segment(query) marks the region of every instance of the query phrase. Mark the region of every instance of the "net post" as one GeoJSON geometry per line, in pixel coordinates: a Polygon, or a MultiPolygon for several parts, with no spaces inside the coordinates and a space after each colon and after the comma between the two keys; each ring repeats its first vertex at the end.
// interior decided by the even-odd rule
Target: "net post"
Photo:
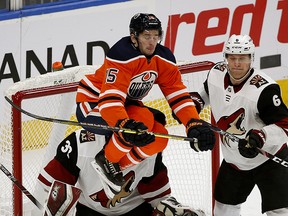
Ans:
{"type": "MultiPolygon", "coordinates": [[[[13,153],[12,158],[13,156],[13,162],[12,166],[13,174],[20,184],[22,184],[22,132],[22,128],[21,130],[22,125],[21,112],[14,108],[12,108],[12,120],[13,124],[12,133],[12,142],[14,143],[13,148],[13,153]]],[[[14,183],[13,185],[13,192],[14,196],[13,205],[13,209],[14,215],[22,216],[23,214],[23,200],[22,193],[19,189],[14,183]]],[[[13,102],[19,106],[21,106],[22,98],[20,94],[19,94],[12,97],[13,102]]]]}
{"type": "MultiPolygon", "coordinates": [[[[216,180],[218,172],[220,165],[220,149],[219,142],[220,142],[219,138],[219,134],[216,134],[215,132],[216,139],[216,143],[212,151],[212,158],[211,162],[212,174],[212,216],[213,216],[213,211],[215,203],[214,195],[215,185],[216,180]]],[[[211,111],[211,124],[215,125],[216,123],[212,113],[211,111]]]]}

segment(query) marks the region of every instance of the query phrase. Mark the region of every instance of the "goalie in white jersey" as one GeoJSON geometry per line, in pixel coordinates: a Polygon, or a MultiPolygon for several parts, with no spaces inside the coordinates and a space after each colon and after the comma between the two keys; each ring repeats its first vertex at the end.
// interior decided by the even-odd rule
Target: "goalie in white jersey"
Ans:
{"type": "Polygon", "coordinates": [[[241,211],[241,204],[244,203],[256,184],[261,192],[262,202],[262,213],[266,212],[267,216],[288,216],[288,168],[274,162],[263,155],[258,153],[257,148],[261,148],[266,151],[284,160],[288,161],[288,151],[287,146],[288,136],[288,111],[282,99],[279,85],[264,73],[253,68],[253,64],[255,47],[251,38],[247,35],[232,35],[224,46],[224,55],[225,61],[216,64],[209,72],[203,87],[198,93],[191,93],[192,97],[200,109],[205,105],[210,105],[218,127],[240,138],[239,143],[230,140],[226,137],[221,136],[223,160],[219,171],[215,187],[215,192],[214,196],[216,201],[214,211],[214,216],[239,216],[241,211]]]}
{"type": "MultiPolygon", "coordinates": [[[[76,205],[76,216],[161,216],[167,215],[172,216],[206,216],[201,210],[194,210],[187,206],[180,204],[175,198],[170,195],[171,191],[166,167],[162,162],[162,157],[161,153],[152,156],[147,158],[137,165],[127,169],[123,172],[125,183],[122,187],[120,192],[116,194],[107,194],[107,190],[103,188],[102,179],[94,169],[92,164],[95,163],[95,155],[102,150],[105,140],[105,135],[97,135],[83,129],[71,134],[61,142],[57,148],[57,152],[54,158],[43,168],[38,177],[38,188],[42,188],[35,196],[40,202],[46,205],[45,209],[48,215],[56,215],[60,216],[65,215],[76,205]],[[71,190],[71,185],[75,186],[82,191],[79,198],[79,190],[75,190],[75,195],[71,190]],[[67,195],[63,196],[65,189],[67,195]],[[55,180],[61,181],[55,183],[55,180]],[[50,189],[50,195],[47,194],[50,189]]],[[[76,189],[72,186],[72,190],[76,189]]]]}

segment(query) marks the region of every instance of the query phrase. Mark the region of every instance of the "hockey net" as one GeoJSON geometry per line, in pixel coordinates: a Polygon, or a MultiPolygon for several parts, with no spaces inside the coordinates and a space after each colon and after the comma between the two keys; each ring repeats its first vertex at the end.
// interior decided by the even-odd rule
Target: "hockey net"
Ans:
{"type": "MultiPolygon", "coordinates": [[[[29,192],[33,194],[38,174],[42,166],[54,156],[57,146],[63,138],[80,127],[66,125],[55,123],[36,120],[23,114],[16,110],[11,108],[10,104],[5,103],[3,115],[4,117],[0,125],[1,156],[0,161],[7,169],[11,171],[16,178],[29,192]]],[[[164,162],[168,168],[171,187],[173,195],[181,202],[196,208],[202,208],[208,215],[212,215],[212,189],[219,164],[219,149],[215,147],[214,151],[196,153],[190,147],[188,142],[170,139],[168,146],[163,152],[164,162]]],[[[7,97],[13,100],[15,104],[32,113],[41,116],[76,121],[75,114],[75,97],[77,84],[84,74],[93,73],[98,66],[77,66],[60,71],[45,74],[16,83],[9,88],[5,93],[7,97]]],[[[31,209],[35,207],[17,187],[2,173],[0,176],[1,191],[0,196],[0,215],[4,216],[9,215],[30,215],[31,209]]],[[[198,89],[205,79],[208,71],[214,64],[205,60],[204,62],[188,63],[179,63],[179,68],[182,74],[183,80],[189,91],[194,91],[198,89]]],[[[145,99],[145,104],[164,112],[167,118],[167,127],[170,134],[185,135],[185,130],[183,126],[178,124],[172,117],[170,108],[157,86],[154,86],[152,92],[145,99]]],[[[211,117],[209,108],[205,108],[199,116],[206,121],[211,122],[211,117]]]]}

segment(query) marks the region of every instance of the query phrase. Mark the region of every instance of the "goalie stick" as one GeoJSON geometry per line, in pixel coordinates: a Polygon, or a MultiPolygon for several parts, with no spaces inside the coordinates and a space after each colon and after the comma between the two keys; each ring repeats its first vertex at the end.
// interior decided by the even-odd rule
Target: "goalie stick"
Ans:
{"type": "Polygon", "coordinates": [[[99,129],[108,130],[116,132],[120,132],[133,134],[137,134],[139,135],[144,133],[148,133],[155,136],[156,137],[186,141],[193,142],[197,142],[199,141],[195,138],[191,138],[183,136],[177,135],[166,134],[156,133],[145,131],[137,131],[125,128],[114,127],[106,125],[102,125],[89,123],[80,122],[67,120],[54,118],[45,117],[34,114],[27,111],[14,104],[12,100],[10,100],[6,95],[5,98],[10,105],[22,113],[26,115],[39,120],[57,123],[77,126],[94,128],[99,129]]]}
{"type": "Polygon", "coordinates": [[[24,193],[27,197],[28,198],[42,211],[44,210],[44,208],[41,204],[27,189],[15,178],[11,172],[9,172],[4,165],[0,163],[0,168],[3,173],[20,189],[22,193],[24,193]]]}

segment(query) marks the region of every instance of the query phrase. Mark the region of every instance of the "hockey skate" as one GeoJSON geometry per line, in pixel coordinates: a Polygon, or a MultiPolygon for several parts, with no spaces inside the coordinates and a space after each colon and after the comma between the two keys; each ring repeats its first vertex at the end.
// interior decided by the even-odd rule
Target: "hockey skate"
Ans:
{"type": "Polygon", "coordinates": [[[100,178],[101,183],[103,187],[104,191],[106,195],[109,199],[113,199],[113,198],[117,193],[118,195],[118,192],[111,188],[103,179],[104,178],[100,178]]]}
{"type": "Polygon", "coordinates": [[[201,210],[196,210],[191,208],[191,207],[183,205],[176,200],[177,199],[171,196],[172,197],[169,197],[164,200],[160,201],[160,202],[154,210],[152,216],[206,216],[206,214],[201,210]]]}
{"type": "Polygon", "coordinates": [[[107,184],[108,185],[103,185],[104,189],[109,187],[110,191],[111,191],[115,194],[119,192],[121,190],[121,186],[125,183],[122,172],[121,171],[118,163],[112,163],[107,160],[104,154],[104,150],[101,150],[95,157],[95,161],[92,161],[92,165],[97,172],[100,176],[103,184],[107,184]]]}

